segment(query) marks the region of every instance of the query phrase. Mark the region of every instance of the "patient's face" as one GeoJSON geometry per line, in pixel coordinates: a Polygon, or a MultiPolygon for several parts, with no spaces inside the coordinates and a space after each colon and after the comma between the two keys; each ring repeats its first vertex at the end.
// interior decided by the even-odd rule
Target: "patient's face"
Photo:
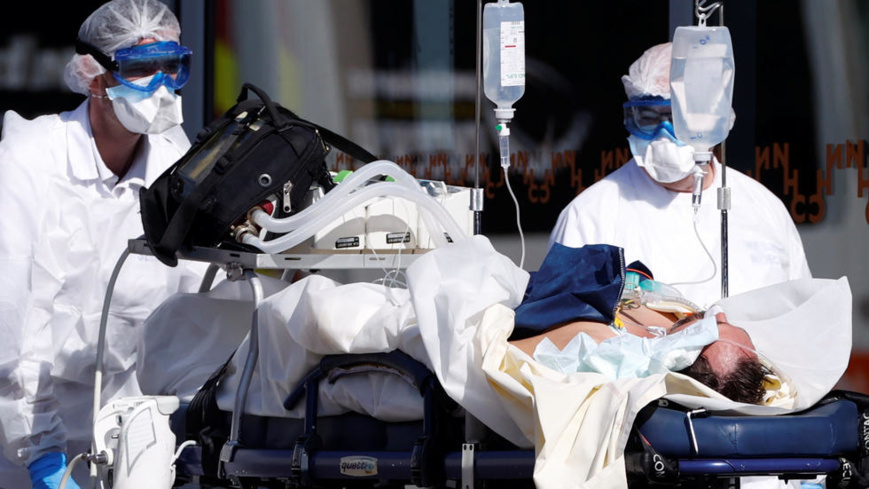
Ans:
{"type": "MultiPolygon", "coordinates": [[[[701,356],[705,357],[713,371],[720,377],[727,375],[740,359],[746,358],[757,360],[754,346],[747,332],[743,329],[729,323],[724,313],[720,313],[715,315],[719,330],[719,340],[705,347],[701,352],[701,356]]],[[[689,320],[677,322],[668,332],[672,333],[678,331],[695,323],[700,317],[696,317],[689,320]]]]}

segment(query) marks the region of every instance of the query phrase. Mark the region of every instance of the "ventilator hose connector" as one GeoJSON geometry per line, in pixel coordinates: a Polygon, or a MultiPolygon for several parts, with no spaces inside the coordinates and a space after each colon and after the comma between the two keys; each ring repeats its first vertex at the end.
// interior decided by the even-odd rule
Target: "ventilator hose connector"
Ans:
{"type": "Polygon", "coordinates": [[[109,460],[108,454],[103,451],[95,454],[84,454],[83,459],[87,461],[95,464],[102,465],[108,464],[109,460]]]}

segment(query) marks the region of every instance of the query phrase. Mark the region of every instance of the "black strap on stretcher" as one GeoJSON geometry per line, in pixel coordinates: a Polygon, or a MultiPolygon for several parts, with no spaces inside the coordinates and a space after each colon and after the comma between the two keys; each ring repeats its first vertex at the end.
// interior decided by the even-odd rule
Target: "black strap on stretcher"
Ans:
{"type": "Polygon", "coordinates": [[[226,360],[205,382],[190,402],[186,414],[185,432],[187,440],[196,440],[202,448],[202,465],[203,473],[209,477],[220,477],[219,472],[218,454],[229,436],[224,414],[220,412],[217,402],[217,389],[222,379],[226,376],[232,359],[237,351],[233,351],[226,360]]]}

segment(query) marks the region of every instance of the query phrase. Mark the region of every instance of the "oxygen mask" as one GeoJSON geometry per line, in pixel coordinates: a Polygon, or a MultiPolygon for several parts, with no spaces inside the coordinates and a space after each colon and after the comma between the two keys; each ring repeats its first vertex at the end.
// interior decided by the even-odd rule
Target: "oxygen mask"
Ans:
{"type": "Polygon", "coordinates": [[[632,300],[654,311],[674,314],[679,319],[700,311],[700,307],[684,297],[675,287],[649,278],[643,277],[638,273],[633,271],[627,271],[626,276],[625,288],[623,298],[632,300]]]}

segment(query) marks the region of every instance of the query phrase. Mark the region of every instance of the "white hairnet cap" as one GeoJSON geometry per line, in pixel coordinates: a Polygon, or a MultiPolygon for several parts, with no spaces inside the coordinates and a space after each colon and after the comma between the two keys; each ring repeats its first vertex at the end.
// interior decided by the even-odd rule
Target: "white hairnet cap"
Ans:
{"type": "Polygon", "coordinates": [[[672,50],[672,43],[668,42],[654,46],[646,50],[629,68],[629,74],[622,77],[626,94],[629,99],[640,97],[657,96],[669,100],[670,96],[669,76],[672,50]]]}
{"type": "MultiPolygon", "coordinates": [[[[146,38],[153,38],[159,41],[180,41],[180,25],[176,17],[166,5],[157,0],[113,0],[102,5],[87,18],[79,29],[78,37],[110,56],[119,49],[131,46],[146,38]]],[[[75,54],[66,66],[64,78],[70,89],[78,93],[89,95],[89,84],[97,76],[106,71],[92,56],[75,54]]]]}

